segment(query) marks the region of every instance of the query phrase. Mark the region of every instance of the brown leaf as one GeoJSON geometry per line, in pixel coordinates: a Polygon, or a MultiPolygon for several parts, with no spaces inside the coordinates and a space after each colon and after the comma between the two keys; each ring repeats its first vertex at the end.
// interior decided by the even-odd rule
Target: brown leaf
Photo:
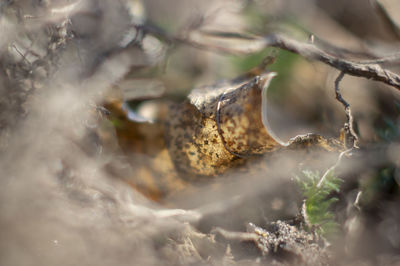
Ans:
{"type": "Polygon", "coordinates": [[[204,175],[209,176],[222,173],[227,169],[243,162],[245,157],[261,154],[275,150],[281,146],[267,131],[263,124],[262,117],[262,100],[261,93],[264,87],[268,85],[275,73],[266,73],[244,82],[231,84],[219,84],[210,87],[195,89],[183,104],[171,108],[171,114],[166,123],[166,139],[168,149],[178,169],[187,174],[204,175]]]}

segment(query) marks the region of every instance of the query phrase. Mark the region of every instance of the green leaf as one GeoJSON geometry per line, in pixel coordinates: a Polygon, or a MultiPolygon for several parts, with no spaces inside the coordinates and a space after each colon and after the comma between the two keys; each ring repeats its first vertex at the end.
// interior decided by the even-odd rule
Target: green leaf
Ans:
{"type": "Polygon", "coordinates": [[[339,200],[335,197],[328,197],[334,192],[340,192],[340,186],[343,180],[335,176],[334,171],[330,170],[319,187],[318,185],[322,177],[317,171],[302,170],[302,177],[294,176],[302,192],[305,199],[305,207],[307,220],[310,224],[308,226],[317,228],[317,232],[326,236],[338,231],[339,226],[335,220],[335,216],[331,209],[333,204],[339,200]]]}

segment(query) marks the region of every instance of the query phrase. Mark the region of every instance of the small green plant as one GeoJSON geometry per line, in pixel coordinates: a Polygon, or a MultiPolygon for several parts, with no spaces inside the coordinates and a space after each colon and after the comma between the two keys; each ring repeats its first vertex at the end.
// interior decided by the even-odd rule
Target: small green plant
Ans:
{"type": "Polygon", "coordinates": [[[327,236],[338,231],[339,224],[335,220],[335,216],[331,209],[333,203],[338,201],[337,197],[330,196],[332,193],[340,191],[340,186],[343,180],[335,176],[333,169],[330,169],[321,177],[318,171],[312,171],[306,170],[302,171],[303,177],[296,176],[296,179],[301,189],[305,200],[304,200],[302,213],[307,226],[310,229],[315,229],[320,235],[327,236]]]}

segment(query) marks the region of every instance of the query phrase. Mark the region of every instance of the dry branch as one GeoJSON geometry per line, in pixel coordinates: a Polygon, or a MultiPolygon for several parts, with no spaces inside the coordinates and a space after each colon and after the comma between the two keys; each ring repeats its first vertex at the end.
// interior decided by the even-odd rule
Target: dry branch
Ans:
{"type": "MultiPolygon", "coordinates": [[[[275,34],[272,34],[265,37],[265,46],[277,47],[300,55],[307,59],[320,61],[333,67],[349,75],[367,78],[385,83],[394,87],[400,90],[400,76],[384,68],[373,61],[367,64],[362,62],[355,62],[337,57],[328,53],[311,43],[303,43],[290,38],[275,34]]],[[[379,62],[380,58],[375,61],[379,62]]]]}
{"type": "MultiPolygon", "coordinates": [[[[270,34],[263,37],[240,34],[241,33],[215,32],[201,32],[202,37],[219,37],[220,40],[228,39],[244,41],[248,41],[248,45],[240,48],[233,48],[226,44],[222,45],[217,43],[207,42],[191,38],[190,35],[186,36],[173,36],[160,29],[155,26],[144,25],[140,28],[146,33],[153,34],[171,43],[185,44],[200,49],[208,50],[224,54],[250,54],[258,51],[266,47],[275,47],[295,53],[309,60],[316,60],[329,65],[349,75],[365,78],[385,83],[394,87],[400,90],[400,76],[381,66],[380,63],[398,61],[399,56],[395,55],[369,60],[358,62],[342,58],[334,53],[336,47],[332,46],[329,53],[314,43],[301,42],[289,37],[278,34],[270,34]],[[261,45],[252,45],[256,42],[261,42],[261,45]]],[[[342,49],[338,48],[336,50],[340,51],[342,49]]]]}

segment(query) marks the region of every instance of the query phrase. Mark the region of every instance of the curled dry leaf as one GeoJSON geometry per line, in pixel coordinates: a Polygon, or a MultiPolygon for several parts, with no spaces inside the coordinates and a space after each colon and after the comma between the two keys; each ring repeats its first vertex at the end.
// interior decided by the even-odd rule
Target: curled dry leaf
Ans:
{"type": "Polygon", "coordinates": [[[196,89],[191,93],[185,103],[176,106],[171,109],[172,114],[166,122],[166,136],[167,146],[178,170],[188,174],[204,175],[208,176],[222,173],[228,168],[241,163],[247,157],[272,151],[281,146],[267,131],[263,124],[262,117],[262,100],[261,93],[269,84],[275,73],[268,73],[256,77],[247,82],[239,82],[196,89]]]}
{"type": "Polygon", "coordinates": [[[194,89],[183,103],[171,105],[162,115],[164,121],[159,124],[136,123],[131,121],[126,122],[124,126],[116,129],[122,148],[131,152],[148,155],[146,162],[138,162],[138,155],[132,160],[137,173],[147,173],[141,177],[135,176],[133,183],[135,187],[153,198],[160,199],[170,192],[181,189],[189,182],[217,176],[224,173],[229,169],[239,166],[264,154],[276,151],[307,150],[311,147],[329,151],[339,151],[343,149],[343,145],[338,141],[324,138],[315,134],[297,136],[286,143],[281,141],[273,133],[268,124],[266,109],[266,96],[269,83],[276,74],[272,72],[265,72],[253,77],[244,76],[229,82],[221,82],[211,86],[194,89]],[[150,188],[146,188],[146,184],[151,184],[150,188]]]}

